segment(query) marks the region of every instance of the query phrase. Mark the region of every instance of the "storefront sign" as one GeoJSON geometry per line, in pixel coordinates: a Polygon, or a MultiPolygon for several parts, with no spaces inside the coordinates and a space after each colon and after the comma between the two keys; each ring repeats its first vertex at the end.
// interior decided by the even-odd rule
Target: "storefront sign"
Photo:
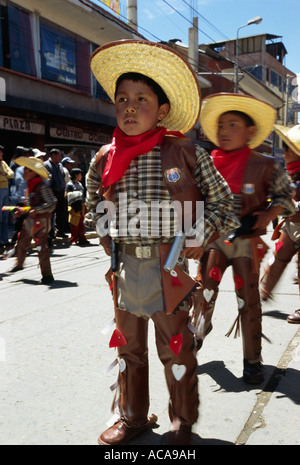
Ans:
{"type": "Polygon", "coordinates": [[[50,125],[50,136],[54,138],[70,140],[79,142],[90,143],[100,145],[107,144],[111,142],[111,136],[107,134],[103,133],[99,131],[89,130],[81,128],[69,126],[61,126],[52,124],[54,125],[50,125]]]}
{"type": "Polygon", "coordinates": [[[13,117],[0,115],[0,129],[25,133],[29,133],[43,135],[45,134],[45,124],[31,120],[13,117]]]}

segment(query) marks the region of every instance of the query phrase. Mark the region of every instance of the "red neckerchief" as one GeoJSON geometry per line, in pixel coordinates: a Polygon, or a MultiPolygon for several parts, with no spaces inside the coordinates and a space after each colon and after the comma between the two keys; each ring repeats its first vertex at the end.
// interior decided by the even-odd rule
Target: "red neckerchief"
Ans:
{"type": "Polygon", "coordinates": [[[37,185],[43,182],[43,179],[41,177],[37,176],[35,178],[27,182],[27,187],[28,193],[34,192],[33,191],[37,185]]]}
{"type": "Polygon", "coordinates": [[[212,152],[212,156],[214,164],[217,169],[221,174],[227,182],[232,192],[236,194],[240,193],[245,171],[247,163],[249,159],[251,153],[251,149],[247,146],[242,149],[235,151],[227,152],[220,148],[212,152]]]}
{"type": "Polygon", "coordinates": [[[289,175],[292,175],[299,171],[300,171],[300,160],[298,161],[297,161],[289,163],[286,164],[287,169],[289,173],[289,175]]]}
{"type": "Polygon", "coordinates": [[[164,127],[159,127],[155,129],[136,136],[128,136],[117,126],[113,134],[112,144],[110,150],[106,164],[103,172],[102,183],[105,188],[117,182],[124,174],[133,159],[143,154],[146,154],[152,150],[156,145],[160,146],[165,135],[171,135],[179,137],[185,137],[181,132],[170,132],[164,127]]]}

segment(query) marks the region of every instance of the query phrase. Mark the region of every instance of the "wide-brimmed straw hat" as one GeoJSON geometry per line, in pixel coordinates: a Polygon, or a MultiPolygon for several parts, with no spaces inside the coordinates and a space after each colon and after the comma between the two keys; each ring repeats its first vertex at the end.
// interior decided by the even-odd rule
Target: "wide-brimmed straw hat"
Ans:
{"type": "Polygon", "coordinates": [[[49,179],[49,175],[47,169],[45,168],[44,163],[41,159],[33,157],[19,157],[14,160],[17,165],[23,166],[33,171],[41,177],[45,179],[49,179]]]}
{"type": "Polygon", "coordinates": [[[91,68],[95,76],[110,98],[114,103],[117,79],[123,74],[131,72],[142,74],[150,78],[160,85],[170,101],[170,110],[168,114],[159,124],[171,131],[189,132],[197,122],[199,116],[201,99],[200,90],[196,76],[190,65],[176,51],[165,45],[142,40],[120,40],[103,45],[94,52],[91,57],[91,68]]]}
{"type": "Polygon", "coordinates": [[[275,131],[290,148],[293,152],[295,152],[299,157],[300,155],[300,124],[299,124],[291,128],[284,126],[279,125],[275,125],[274,128],[275,131]]]}
{"type": "Polygon", "coordinates": [[[259,146],[268,136],[272,132],[274,124],[276,120],[277,112],[273,107],[265,102],[250,96],[239,94],[220,93],[210,95],[203,100],[200,118],[201,127],[206,136],[218,147],[218,125],[220,116],[224,113],[232,111],[239,111],[248,115],[255,123],[257,130],[253,138],[249,141],[248,145],[252,149],[259,146]]]}

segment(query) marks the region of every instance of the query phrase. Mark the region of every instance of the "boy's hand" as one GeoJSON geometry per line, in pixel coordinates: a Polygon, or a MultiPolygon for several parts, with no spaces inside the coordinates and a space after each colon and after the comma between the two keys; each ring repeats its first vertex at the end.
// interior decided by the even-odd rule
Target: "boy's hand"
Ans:
{"type": "Polygon", "coordinates": [[[188,259],[200,260],[202,258],[204,251],[204,247],[199,244],[199,246],[197,246],[195,239],[193,239],[187,238],[187,241],[191,241],[191,240],[195,241],[195,246],[193,247],[185,247],[182,251],[180,255],[180,256],[184,256],[188,259]]]}

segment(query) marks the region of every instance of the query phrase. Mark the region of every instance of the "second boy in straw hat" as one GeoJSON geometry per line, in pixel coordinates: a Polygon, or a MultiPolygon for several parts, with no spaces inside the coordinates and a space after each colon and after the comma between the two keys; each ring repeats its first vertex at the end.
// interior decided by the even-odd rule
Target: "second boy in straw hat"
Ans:
{"type": "Polygon", "coordinates": [[[276,111],[266,103],[248,96],[237,94],[217,94],[207,97],[203,102],[200,121],[204,133],[218,148],[212,152],[214,164],[228,183],[234,195],[235,203],[235,211],[242,224],[241,228],[229,237],[223,236],[208,246],[201,260],[201,272],[203,284],[203,296],[202,307],[197,324],[197,336],[200,347],[204,338],[212,328],[212,319],[220,283],[224,272],[228,266],[232,264],[238,305],[238,317],[236,321],[236,335],[241,327],[243,339],[244,368],[243,375],[244,381],[250,384],[259,384],[264,378],[261,361],[262,315],[258,285],[259,277],[259,266],[266,247],[259,235],[266,234],[266,227],[278,214],[287,215],[293,212],[292,196],[293,192],[288,178],[274,158],[262,155],[252,150],[260,145],[272,130],[276,117],[276,111]],[[267,200],[270,196],[273,201],[270,208],[267,200]]]}
{"type": "MultiPolygon", "coordinates": [[[[272,264],[268,267],[261,282],[261,295],[263,300],[266,301],[271,297],[271,293],[281,277],[284,270],[295,254],[298,254],[298,282],[300,288],[300,263],[299,259],[300,243],[300,124],[291,128],[279,125],[274,125],[275,132],[279,135],[283,142],[284,156],[288,172],[292,181],[296,187],[294,202],[296,210],[296,214],[284,220],[274,232],[273,239],[279,239],[275,247],[274,260],[272,264]]],[[[295,324],[300,324],[300,310],[296,310],[295,312],[287,317],[287,322],[295,324]]]]}
{"type": "MultiPolygon", "coordinates": [[[[187,258],[199,258],[203,250],[201,243],[206,245],[214,233],[223,233],[239,224],[233,214],[232,197],[229,188],[215,168],[208,154],[183,135],[191,130],[198,119],[200,107],[200,95],[196,76],[185,60],[169,47],[145,41],[126,40],[108,44],[97,50],[92,56],[91,67],[97,79],[115,103],[117,124],[111,144],[102,148],[92,163],[87,178],[87,205],[91,214],[96,215],[97,204],[106,198],[105,208],[113,205],[117,218],[109,224],[108,232],[98,227],[102,243],[107,253],[111,254],[110,237],[113,236],[119,247],[118,263],[113,281],[116,326],[109,347],[118,347],[118,358],[120,369],[118,381],[119,397],[117,402],[120,418],[113,426],[100,435],[98,444],[117,445],[126,444],[133,437],[151,426],[147,416],[149,407],[148,352],[147,331],[150,318],[154,321],[158,354],[165,368],[165,374],[170,396],[169,413],[173,430],[167,437],[167,444],[190,444],[191,430],[198,417],[198,392],[197,363],[194,351],[194,336],[189,320],[189,296],[197,284],[177,265],[171,275],[162,268],[180,226],[173,210],[165,218],[161,209],[163,205],[169,207],[173,199],[190,220],[199,202],[205,198],[204,212],[204,236],[195,232],[199,242],[197,247],[189,247],[184,250],[187,258]],[[189,210],[185,211],[185,201],[189,202],[189,210]]],[[[197,215],[193,215],[193,223],[197,223],[197,215]]]]}
{"type": "Polygon", "coordinates": [[[25,218],[22,228],[19,234],[15,248],[16,263],[11,272],[15,272],[22,270],[32,239],[35,241],[37,249],[42,277],[40,284],[49,284],[54,281],[50,261],[50,254],[48,244],[48,234],[51,228],[51,217],[56,205],[56,199],[51,190],[44,182],[49,176],[42,160],[34,157],[20,157],[14,160],[19,165],[25,167],[24,172],[24,179],[27,183],[27,189],[25,195],[25,206],[31,209],[25,218]]]}

